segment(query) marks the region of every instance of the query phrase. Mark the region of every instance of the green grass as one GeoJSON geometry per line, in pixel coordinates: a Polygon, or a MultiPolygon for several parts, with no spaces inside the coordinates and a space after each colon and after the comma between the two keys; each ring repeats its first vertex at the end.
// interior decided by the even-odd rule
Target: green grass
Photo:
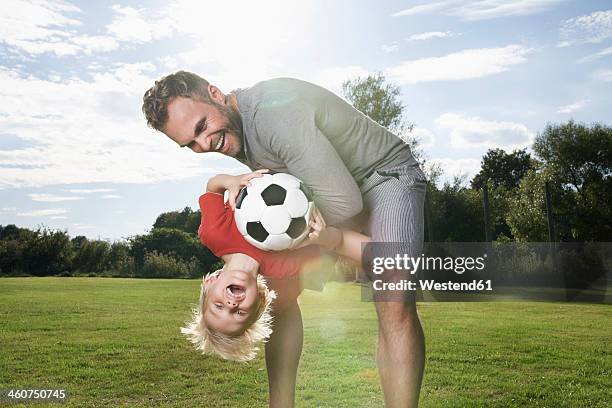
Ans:
{"type": "MultiPolygon", "coordinates": [[[[236,364],[198,355],[182,337],[178,329],[198,295],[198,281],[83,278],[0,278],[0,387],[65,388],[71,393],[68,406],[199,406],[235,407],[245,403],[255,407],[265,406],[267,399],[267,381],[262,358],[246,364],[236,364]]],[[[421,407],[451,406],[456,407],[599,407],[610,406],[612,375],[612,308],[608,305],[520,302],[502,303],[420,303],[419,308],[427,338],[427,368],[421,396],[421,407]]],[[[374,358],[376,335],[376,319],[372,303],[360,302],[360,289],[355,285],[331,283],[323,293],[305,292],[301,298],[305,329],[305,343],[297,387],[297,407],[378,407],[383,405],[374,358]]]]}

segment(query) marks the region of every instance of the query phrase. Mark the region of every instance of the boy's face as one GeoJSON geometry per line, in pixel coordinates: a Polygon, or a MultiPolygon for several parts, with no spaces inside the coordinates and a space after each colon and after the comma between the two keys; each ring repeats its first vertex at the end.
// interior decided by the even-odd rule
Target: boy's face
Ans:
{"type": "Polygon", "coordinates": [[[261,301],[258,290],[256,277],[246,272],[237,270],[223,270],[219,275],[215,276],[210,275],[205,279],[204,283],[208,289],[205,301],[204,321],[207,326],[214,330],[230,336],[236,336],[241,334],[256,321],[258,309],[261,301]]]}

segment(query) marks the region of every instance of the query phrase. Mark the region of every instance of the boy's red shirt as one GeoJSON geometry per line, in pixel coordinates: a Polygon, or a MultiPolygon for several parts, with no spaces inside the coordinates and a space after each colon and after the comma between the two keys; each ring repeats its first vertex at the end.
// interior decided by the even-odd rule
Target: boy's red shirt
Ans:
{"type": "Polygon", "coordinates": [[[235,253],[243,253],[258,261],[260,265],[259,273],[269,278],[280,278],[295,275],[300,273],[304,264],[308,262],[317,260],[321,254],[320,247],[313,245],[294,250],[271,252],[262,251],[247,242],[237,228],[234,217],[234,213],[230,206],[224,202],[223,195],[208,192],[200,196],[199,201],[201,212],[201,223],[198,232],[203,244],[219,257],[223,255],[235,253]]]}

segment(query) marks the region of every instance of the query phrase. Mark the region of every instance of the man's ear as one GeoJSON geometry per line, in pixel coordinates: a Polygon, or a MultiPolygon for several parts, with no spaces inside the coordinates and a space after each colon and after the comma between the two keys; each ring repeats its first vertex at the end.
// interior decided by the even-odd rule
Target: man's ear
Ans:
{"type": "Polygon", "coordinates": [[[222,93],[220,89],[213,85],[208,85],[208,90],[210,98],[216,102],[220,103],[224,103],[225,99],[225,95],[222,93]]]}

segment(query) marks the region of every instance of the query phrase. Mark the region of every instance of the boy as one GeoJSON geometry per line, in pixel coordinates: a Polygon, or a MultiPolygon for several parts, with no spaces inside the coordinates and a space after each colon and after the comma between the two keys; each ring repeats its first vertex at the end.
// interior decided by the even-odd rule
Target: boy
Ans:
{"type": "Polygon", "coordinates": [[[203,244],[224,261],[223,268],[205,277],[201,286],[199,307],[193,311],[192,321],[180,331],[203,353],[215,353],[226,359],[238,361],[247,361],[255,357],[258,343],[266,340],[272,332],[270,310],[275,293],[267,288],[265,281],[261,275],[272,278],[282,278],[299,274],[304,270],[318,265],[321,257],[321,247],[359,261],[361,245],[368,238],[354,232],[326,226],[320,212],[315,209],[309,235],[299,248],[291,251],[269,252],[262,251],[247,243],[237,229],[234,219],[235,199],[241,188],[247,186],[251,179],[264,176],[265,169],[238,176],[217,175],[208,180],[207,192],[198,200],[202,213],[201,225],[198,232],[203,244]],[[225,204],[223,194],[227,189],[230,199],[225,204]]]}

